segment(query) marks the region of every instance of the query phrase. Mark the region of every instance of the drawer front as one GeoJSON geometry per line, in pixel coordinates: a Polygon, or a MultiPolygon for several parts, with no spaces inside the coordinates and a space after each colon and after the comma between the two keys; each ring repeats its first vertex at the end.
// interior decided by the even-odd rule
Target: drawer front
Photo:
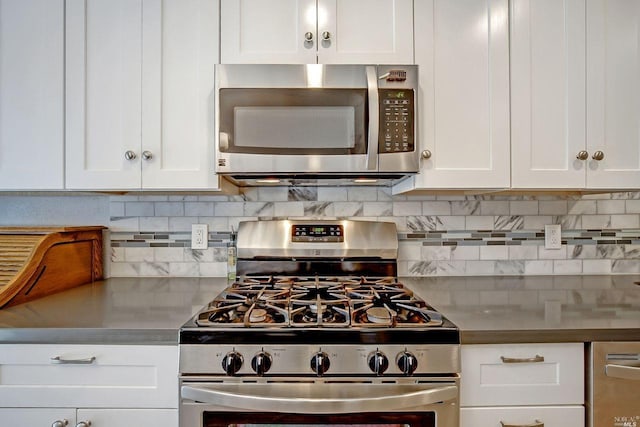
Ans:
{"type": "Polygon", "coordinates": [[[460,427],[502,427],[501,421],[506,426],[516,426],[520,427],[529,426],[552,427],[584,427],[585,423],[584,408],[580,406],[550,407],[532,407],[502,407],[480,408],[462,408],[460,415],[460,427]]]}
{"type": "Polygon", "coordinates": [[[116,427],[140,427],[144,426],[163,427],[177,427],[179,423],[178,409],[92,409],[78,409],[77,414],[77,418],[78,422],[84,421],[90,422],[92,427],[107,427],[111,426],[116,427]]]}
{"type": "Polygon", "coordinates": [[[64,426],[65,421],[67,427],[72,427],[76,425],[76,412],[75,408],[0,408],[0,425],[10,427],[52,426],[56,421],[60,421],[64,426]]]}
{"type": "Polygon", "coordinates": [[[71,406],[75,407],[178,408],[178,346],[29,345],[0,345],[0,404],[4,407],[52,407],[71,406]]]}
{"type": "Polygon", "coordinates": [[[462,369],[461,380],[461,406],[521,405],[535,405],[584,404],[584,347],[582,343],[569,344],[519,344],[497,345],[468,345],[461,348],[462,369]]]}

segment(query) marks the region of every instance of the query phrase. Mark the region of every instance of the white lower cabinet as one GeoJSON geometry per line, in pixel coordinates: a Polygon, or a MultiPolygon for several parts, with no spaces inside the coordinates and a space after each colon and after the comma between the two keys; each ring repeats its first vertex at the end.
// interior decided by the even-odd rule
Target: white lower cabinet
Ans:
{"type": "Polygon", "coordinates": [[[585,418],[584,403],[584,345],[580,343],[562,343],[558,344],[507,344],[463,345],[461,350],[462,366],[460,399],[461,413],[461,427],[489,426],[493,427],[524,426],[539,427],[570,426],[583,427],[585,418]]]}
{"type": "Polygon", "coordinates": [[[557,406],[551,407],[539,406],[523,407],[499,407],[477,408],[462,408],[460,414],[461,426],[466,427],[521,427],[525,426],[538,427],[585,427],[584,410],[583,406],[557,406]]]}
{"type": "Polygon", "coordinates": [[[2,426],[53,426],[57,420],[62,422],[58,426],[72,426],[89,424],[94,427],[118,425],[123,427],[147,425],[157,427],[176,427],[178,423],[178,346],[130,345],[63,345],[7,344],[0,346],[0,418],[2,426]]]}

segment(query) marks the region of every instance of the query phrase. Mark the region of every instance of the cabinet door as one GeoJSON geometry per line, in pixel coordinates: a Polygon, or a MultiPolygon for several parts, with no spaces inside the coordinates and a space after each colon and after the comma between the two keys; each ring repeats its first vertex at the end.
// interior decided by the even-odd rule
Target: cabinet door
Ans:
{"type": "Polygon", "coordinates": [[[318,62],[327,64],[331,63],[396,64],[413,64],[413,0],[318,0],[318,62]]]}
{"type": "Polygon", "coordinates": [[[620,0],[587,0],[586,25],[587,43],[587,143],[589,154],[593,156],[597,151],[601,151],[604,156],[602,160],[589,159],[587,178],[587,188],[638,188],[640,181],[640,2],[620,0]]]}
{"type": "Polygon", "coordinates": [[[62,0],[0,0],[0,190],[27,189],[63,189],[63,147],[64,129],[63,106],[64,62],[64,5],[62,0]]]}
{"type": "Polygon", "coordinates": [[[416,63],[420,66],[419,119],[419,137],[422,149],[430,152],[430,157],[422,161],[420,174],[414,177],[413,188],[504,188],[510,185],[509,85],[508,0],[426,0],[414,2],[416,63]]]}
{"type": "Polygon", "coordinates": [[[53,426],[56,421],[60,421],[64,425],[71,427],[76,425],[76,412],[75,408],[0,408],[0,416],[1,424],[6,427],[41,426],[53,426]]]}
{"type": "Polygon", "coordinates": [[[221,0],[221,63],[274,63],[278,64],[297,63],[316,63],[317,48],[316,21],[316,0],[221,0]],[[310,33],[313,38],[308,42],[305,37],[305,33],[310,33]]]}
{"type": "Polygon", "coordinates": [[[77,421],[91,422],[91,427],[107,427],[111,426],[126,427],[138,427],[142,426],[165,427],[174,427],[178,426],[178,410],[162,409],[78,409],[77,414],[77,421]]]}
{"type": "Polygon", "coordinates": [[[529,426],[542,425],[545,427],[584,427],[585,423],[584,407],[580,406],[556,406],[546,407],[542,406],[534,407],[536,406],[529,407],[524,406],[520,407],[500,407],[478,408],[461,408],[460,413],[460,427],[500,427],[504,425],[515,426],[529,426]]]}
{"type": "Polygon", "coordinates": [[[142,0],[67,0],[66,5],[66,187],[70,189],[132,189],[140,187],[141,108],[142,20],[142,0]],[[125,157],[125,152],[131,152],[130,160],[125,157]]]}
{"type": "Polygon", "coordinates": [[[218,0],[153,0],[144,2],[143,17],[143,58],[142,151],[142,187],[146,189],[213,189],[218,187],[213,165],[214,151],[213,144],[214,64],[218,62],[218,0]]]}
{"type": "Polygon", "coordinates": [[[587,161],[578,159],[579,153],[585,149],[585,0],[511,0],[511,83],[512,95],[511,112],[512,188],[584,188],[585,182],[587,161]]]}

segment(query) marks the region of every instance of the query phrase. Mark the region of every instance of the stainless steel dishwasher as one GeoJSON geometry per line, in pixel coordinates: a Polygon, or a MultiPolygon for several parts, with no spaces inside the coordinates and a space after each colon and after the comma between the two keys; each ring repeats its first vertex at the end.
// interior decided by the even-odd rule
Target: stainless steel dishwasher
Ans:
{"type": "Polygon", "coordinates": [[[590,360],[590,387],[588,399],[590,427],[640,427],[640,342],[596,342],[591,345],[590,360]]]}

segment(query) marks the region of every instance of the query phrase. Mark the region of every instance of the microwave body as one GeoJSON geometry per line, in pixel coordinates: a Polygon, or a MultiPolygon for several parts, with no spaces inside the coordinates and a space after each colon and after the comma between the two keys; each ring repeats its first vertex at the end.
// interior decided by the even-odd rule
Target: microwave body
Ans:
{"type": "Polygon", "coordinates": [[[216,69],[216,172],[226,176],[237,183],[248,182],[261,178],[305,178],[328,179],[372,178],[395,182],[418,171],[417,138],[417,65],[253,65],[218,65],[216,69]]]}

